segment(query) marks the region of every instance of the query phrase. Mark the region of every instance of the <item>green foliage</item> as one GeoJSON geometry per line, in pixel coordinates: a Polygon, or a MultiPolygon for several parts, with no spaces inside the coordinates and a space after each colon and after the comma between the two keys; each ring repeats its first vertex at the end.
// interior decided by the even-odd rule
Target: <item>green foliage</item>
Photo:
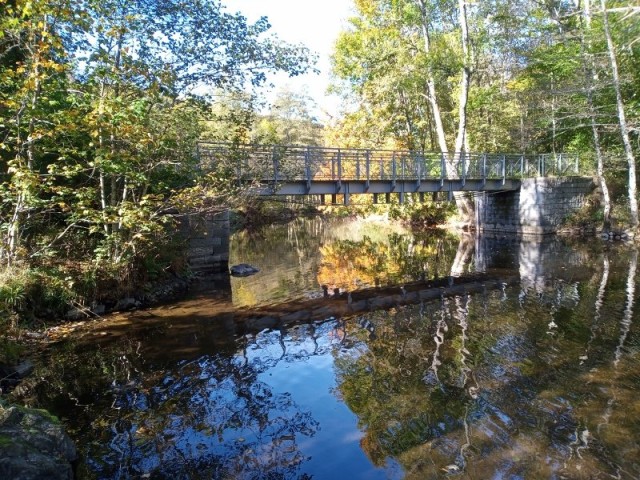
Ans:
{"type": "MultiPolygon", "coordinates": [[[[194,93],[217,90],[225,92],[262,84],[270,71],[283,71],[295,76],[309,68],[309,55],[306,47],[285,44],[269,34],[270,25],[264,17],[251,25],[243,15],[226,13],[219,0],[126,2],[119,0],[73,2],[66,0],[20,2],[0,0],[0,177],[0,266],[21,265],[25,281],[2,286],[3,306],[13,311],[27,309],[38,297],[42,308],[59,312],[63,304],[90,299],[96,288],[117,280],[125,288],[145,277],[144,269],[153,268],[154,273],[178,266],[180,256],[172,233],[176,217],[190,211],[218,209],[234,202],[241,192],[226,180],[228,172],[217,172],[222,177],[198,176],[196,144],[212,114],[209,97],[194,93]]],[[[235,131],[242,132],[244,117],[231,115],[227,120],[235,131]]]]}
{"type": "Polygon", "coordinates": [[[426,202],[424,203],[408,203],[401,205],[393,205],[389,212],[390,219],[399,220],[404,220],[409,222],[414,225],[418,225],[431,227],[444,225],[451,216],[455,214],[455,204],[450,202],[426,202]]]}

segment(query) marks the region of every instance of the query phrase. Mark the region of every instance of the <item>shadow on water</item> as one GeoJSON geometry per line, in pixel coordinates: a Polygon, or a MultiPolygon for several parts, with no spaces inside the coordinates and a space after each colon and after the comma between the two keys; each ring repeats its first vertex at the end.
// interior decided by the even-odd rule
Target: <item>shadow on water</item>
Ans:
{"type": "Polygon", "coordinates": [[[261,249],[270,267],[262,281],[245,280],[243,298],[212,298],[204,291],[176,305],[114,318],[51,348],[44,354],[36,376],[17,393],[29,404],[48,408],[63,419],[83,453],[80,478],[440,478],[450,475],[473,478],[640,478],[640,436],[640,344],[636,308],[637,251],[623,248],[607,251],[598,245],[497,237],[454,237],[444,234],[415,235],[393,232],[377,240],[366,235],[346,239],[328,225],[300,225],[294,234],[279,232],[278,242],[306,242],[293,257],[279,254],[272,241],[252,240],[252,249],[261,249]],[[264,296],[265,285],[297,284],[288,298],[264,296]],[[322,284],[341,289],[341,295],[323,298],[322,284]],[[300,275],[314,277],[298,285],[300,275]]]}

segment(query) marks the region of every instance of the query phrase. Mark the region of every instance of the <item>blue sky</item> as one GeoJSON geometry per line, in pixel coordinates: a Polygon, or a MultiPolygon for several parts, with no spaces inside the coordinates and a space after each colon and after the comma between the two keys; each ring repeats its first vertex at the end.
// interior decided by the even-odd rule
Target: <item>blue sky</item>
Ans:
{"type": "Polygon", "coordinates": [[[261,16],[267,16],[272,26],[272,32],[283,40],[293,43],[302,43],[319,55],[317,67],[320,71],[319,75],[309,74],[291,79],[284,75],[272,76],[269,81],[275,85],[275,90],[267,94],[267,98],[272,98],[278,87],[288,85],[292,91],[301,91],[306,88],[309,94],[318,104],[318,115],[321,120],[326,120],[328,114],[335,117],[339,110],[339,99],[334,96],[326,96],[325,92],[330,80],[330,55],[339,32],[347,26],[347,19],[352,13],[352,0],[221,0],[229,12],[239,11],[252,22],[261,16]]]}

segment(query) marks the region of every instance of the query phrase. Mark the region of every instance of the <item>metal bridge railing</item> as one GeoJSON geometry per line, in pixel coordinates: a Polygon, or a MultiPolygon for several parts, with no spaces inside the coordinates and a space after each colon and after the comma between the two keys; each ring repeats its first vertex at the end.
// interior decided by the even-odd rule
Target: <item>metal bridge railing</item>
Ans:
{"type": "Polygon", "coordinates": [[[293,181],[305,181],[309,184],[313,181],[392,181],[416,181],[440,179],[463,180],[514,179],[543,176],[560,176],[581,175],[580,161],[576,154],[514,154],[458,153],[446,155],[439,153],[402,151],[293,146],[241,145],[217,143],[200,143],[197,148],[202,170],[223,170],[236,177],[240,181],[278,182],[293,181]]]}

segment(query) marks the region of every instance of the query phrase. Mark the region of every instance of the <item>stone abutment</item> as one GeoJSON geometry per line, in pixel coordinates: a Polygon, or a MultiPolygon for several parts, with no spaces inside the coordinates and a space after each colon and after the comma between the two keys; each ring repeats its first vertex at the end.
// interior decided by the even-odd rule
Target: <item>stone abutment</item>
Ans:
{"type": "Polygon", "coordinates": [[[532,234],[548,234],[557,232],[569,216],[582,208],[590,194],[594,191],[596,184],[593,178],[585,177],[565,177],[559,178],[539,177],[522,180],[520,189],[512,191],[478,194],[475,198],[476,226],[479,231],[532,234]]]}

